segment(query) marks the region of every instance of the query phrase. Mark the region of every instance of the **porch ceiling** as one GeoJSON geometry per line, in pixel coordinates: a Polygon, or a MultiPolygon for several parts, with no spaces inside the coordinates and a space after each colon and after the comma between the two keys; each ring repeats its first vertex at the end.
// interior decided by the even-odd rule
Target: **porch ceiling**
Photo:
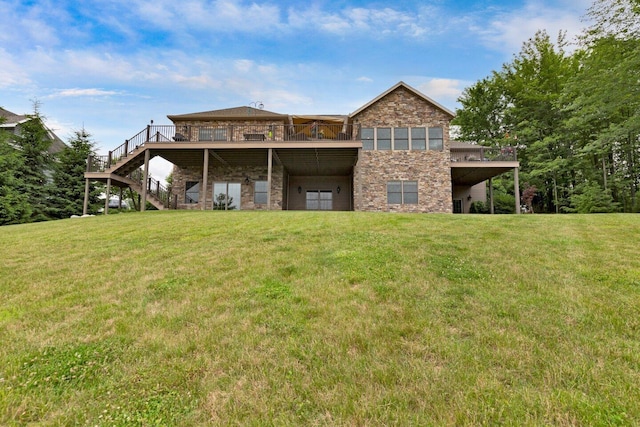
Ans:
{"type": "Polygon", "coordinates": [[[464,163],[451,163],[451,171],[452,183],[455,185],[474,185],[494,177],[513,170],[520,165],[518,162],[492,162],[490,164],[479,162],[468,162],[464,163]]]}
{"type": "MultiPolygon", "coordinates": [[[[293,176],[319,175],[324,176],[339,176],[350,175],[358,157],[358,148],[279,148],[273,150],[273,165],[281,165],[293,176]]],[[[216,167],[229,166],[233,167],[242,166],[268,166],[268,148],[244,149],[209,149],[209,167],[216,167]]],[[[157,155],[180,167],[202,167],[204,154],[203,149],[171,149],[161,150],[153,150],[153,156],[157,155]]]]}

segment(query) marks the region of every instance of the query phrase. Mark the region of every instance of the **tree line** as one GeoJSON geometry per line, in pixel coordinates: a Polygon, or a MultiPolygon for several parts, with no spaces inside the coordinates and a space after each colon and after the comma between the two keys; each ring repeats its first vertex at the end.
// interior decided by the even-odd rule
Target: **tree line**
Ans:
{"type": "MultiPolygon", "coordinates": [[[[520,52],[500,70],[466,88],[458,100],[461,104],[453,124],[460,127],[459,139],[489,146],[517,146],[520,165],[520,180],[531,208],[541,212],[640,212],[640,203],[637,193],[640,182],[640,5],[637,0],[596,0],[586,14],[592,23],[575,42],[577,47],[568,53],[569,44],[564,33],[560,33],[554,42],[544,29],[524,43],[520,52]]],[[[512,197],[512,184],[502,179],[494,180],[497,198],[512,197]]]]}
{"type": "MultiPolygon", "coordinates": [[[[0,225],[15,224],[65,218],[83,213],[83,207],[85,187],[84,173],[88,156],[94,153],[94,144],[90,135],[84,129],[77,131],[68,139],[66,147],[58,153],[52,155],[49,150],[52,143],[36,105],[33,114],[28,116],[29,120],[21,124],[20,131],[18,135],[0,129],[0,225]]],[[[90,212],[95,213],[101,204],[99,196],[102,191],[95,183],[90,183],[89,206],[90,212]]]]}

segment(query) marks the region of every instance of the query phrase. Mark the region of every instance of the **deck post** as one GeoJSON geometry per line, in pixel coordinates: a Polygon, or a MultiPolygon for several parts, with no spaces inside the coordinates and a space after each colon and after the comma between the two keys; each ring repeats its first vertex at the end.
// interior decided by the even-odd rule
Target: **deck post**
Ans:
{"type": "Polygon", "coordinates": [[[143,179],[141,184],[142,186],[142,190],[140,206],[140,211],[143,212],[146,210],[147,193],[148,177],[149,172],[150,150],[146,148],[145,153],[143,179]]]}
{"type": "Polygon", "coordinates": [[[205,147],[204,151],[203,168],[203,175],[202,194],[202,198],[201,196],[202,201],[201,210],[206,210],[207,186],[208,177],[209,163],[209,149],[205,147]]]}
{"type": "Polygon", "coordinates": [[[83,215],[87,215],[88,213],[88,206],[89,198],[90,184],[89,179],[85,179],[85,189],[83,205],[83,215]]]}
{"type": "Polygon", "coordinates": [[[268,168],[267,191],[267,210],[271,210],[271,193],[272,173],[273,153],[272,148],[268,148],[268,168]]]}
{"type": "Polygon", "coordinates": [[[107,178],[106,193],[104,211],[104,215],[107,215],[108,213],[110,197],[111,185],[111,177],[107,178]]]}
{"type": "Polygon", "coordinates": [[[489,189],[490,209],[490,214],[494,215],[493,214],[495,213],[494,204],[494,198],[493,191],[492,178],[489,178],[489,189]]]}
{"type": "Polygon", "coordinates": [[[520,203],[520,199],[519,178],[519,168],[517,167],[515,168],[514,169],[514,186],[515,202],[516,214],[520,214],[521,212],[520,203]]]}

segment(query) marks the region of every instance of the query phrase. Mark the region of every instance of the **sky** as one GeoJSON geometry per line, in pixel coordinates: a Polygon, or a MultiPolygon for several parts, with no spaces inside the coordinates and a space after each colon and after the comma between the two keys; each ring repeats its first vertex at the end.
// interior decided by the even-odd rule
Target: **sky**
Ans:
{"type": "MultiPolygon", "coordinates": [[[[155,124],[170,124],[167,116],[263,103],[265,110],[286,114],[350,114],[401,80],[455,112],[461,91],[511,61],[525,42],[539,30],[546,30],[554,40],[562,30],[571,41],[589,24],[584,18],[592,0],[425,0],[421,1],[271,0],[0,0],[0,106],[17,114],[32,113],[35,101],[48,126],[66,142],[76,130],[86,129],[102,155],[141,131],[152,119],[155,124]]],[[[151,166],[151,174],[162,179],[171,167],[158,160],[151,166]]]]}

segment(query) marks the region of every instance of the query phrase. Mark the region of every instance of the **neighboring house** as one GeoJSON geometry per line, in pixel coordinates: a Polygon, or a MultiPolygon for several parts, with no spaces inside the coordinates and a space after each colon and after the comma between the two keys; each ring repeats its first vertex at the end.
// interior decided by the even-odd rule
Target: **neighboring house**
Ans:
{"type": "MultiPolygon", "coordinates": [[[[0,107],[0,129],[8,132],[17,136],[19,136],[21,132],[21,126],[25,123],[35,118],[26,115],[19,115],[0,107]]],[[[66,146],[62,140],[50,129],[43,123],[43,125],[46,129],[48,138],[52,141],[48,151],[51,154],[55,154],[63,150],[66,146]]]]}
{"type": "Polygon", "coordinates": [[[349,115],[286,115],[248,106],[188,114],[167,116],[174,125],[148,127],[107,155],[90,159],[85,179],[106,181],[108,195],[111,186],[130,187],[141,194],[143,201],[149,201],[159,208],[208,209],[347,210],[397,212],[468,212],[471,201],[485,201],[486,180],[508,171],[516,171],[515,200],[519,200],[517,179],[518,165],[513,148],[497,150],[449,140],[449,126],[454,113],[402,81],[349,115]],[[160,156],[174,164],[172,186],[169,190],[148,176],[149,159],[160,156]]]}

